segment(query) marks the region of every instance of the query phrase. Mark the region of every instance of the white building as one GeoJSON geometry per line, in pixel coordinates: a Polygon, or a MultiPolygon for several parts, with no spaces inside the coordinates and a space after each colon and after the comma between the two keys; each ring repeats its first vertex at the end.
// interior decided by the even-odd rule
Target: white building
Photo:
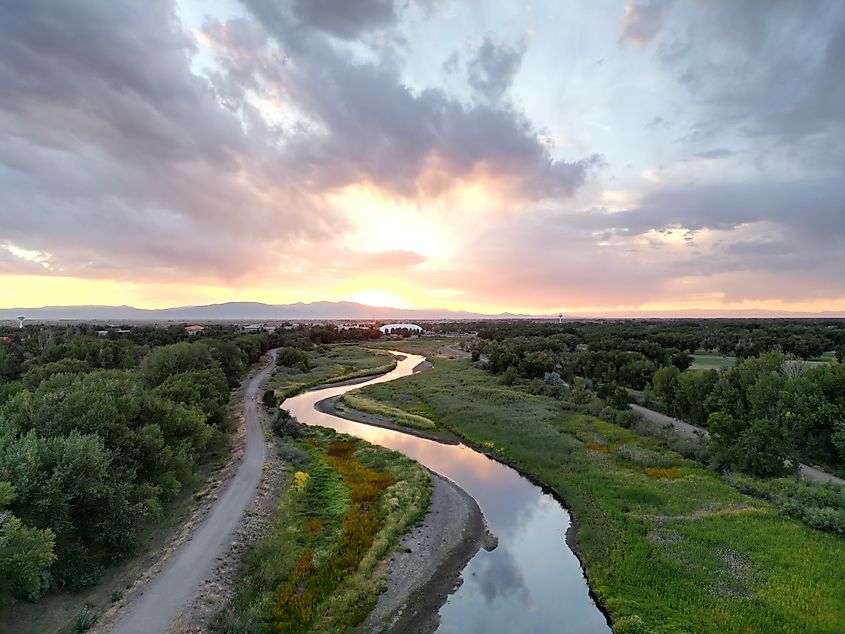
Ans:
{"type": "Polygon", "coordinates": [[[379,329],[383,334],[391,334],[397,330],[405,330],[417,333],[423,333],[423,328],[416,324],[404,323],[393,323],[381,326],[379,329]]]}

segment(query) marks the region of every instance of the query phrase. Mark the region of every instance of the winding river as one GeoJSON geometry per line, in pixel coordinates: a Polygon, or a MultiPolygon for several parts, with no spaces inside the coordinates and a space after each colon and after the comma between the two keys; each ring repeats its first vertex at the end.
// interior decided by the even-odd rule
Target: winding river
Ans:
{"type": "Polygon", "coordinates": [[[551,496],[510,468],[464,445],[445,444],[396,431],[345,420],[316,410],[316,402],[366,385],[394,380],[409,375],[425,357],[396,352],[405,356],[392,371],[363,383],[318,389],[287,399],[282,405],[304,423],[328,427],[401,452],[456,483],[475,498],[491,530],[499,539],[499,546],[491,552],[480,550],[462,572],[464,581],[440,610],[441,622],[438,633],[547,632],[580,634],[611,633],[606,620],[589,595],[587,583],[578,560],[565,541],[565,533],[570,524],[570,514],[551,496]]]}

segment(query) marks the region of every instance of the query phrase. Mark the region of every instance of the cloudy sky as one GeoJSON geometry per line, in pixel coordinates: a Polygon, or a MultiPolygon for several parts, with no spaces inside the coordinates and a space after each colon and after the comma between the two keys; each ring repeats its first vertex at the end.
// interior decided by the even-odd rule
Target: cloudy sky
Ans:
{"type": "Polygon", "coordinates": [[[449,0],[35,0],[0,3],[0,306],[100,303],[152,307],[238,300],[280,302],[348,299],[381,305],[545,312],[619,309],[750,308],[845,311],[845,2],[812,0],[485,1],[449,0]]]}

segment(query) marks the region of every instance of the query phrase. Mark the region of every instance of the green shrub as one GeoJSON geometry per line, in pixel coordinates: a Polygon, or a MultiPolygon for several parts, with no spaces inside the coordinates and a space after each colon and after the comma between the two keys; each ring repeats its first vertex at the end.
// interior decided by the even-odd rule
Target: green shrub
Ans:
{"type": "Polygon", "coordinates": [[[271,426],[274,433],[279,436],[284,437],[299,438],[302,433],[301,425],[297,419],[286,410],[280,408],[275,411],[272,419],[271,426]]]}
{"type": "Polygon", "coordinates": [[[78,613],[74,622],[74,633],[81,634],[89,630],[99,621],[99,616],[91,603],[86,603],[83,609],[78,613]]]}
{"type": "Polygon", "coordinates": [[[269,409],[275,408],[278,404],[278,399],[276,395],[274,390],[268,389],[263,393],[262,400],[263,405],[269,409]]]}

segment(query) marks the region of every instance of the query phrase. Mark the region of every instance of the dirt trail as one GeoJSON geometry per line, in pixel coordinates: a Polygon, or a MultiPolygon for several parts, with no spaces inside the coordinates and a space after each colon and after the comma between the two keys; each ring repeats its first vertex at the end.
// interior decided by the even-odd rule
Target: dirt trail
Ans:
{"type": "Polygon", "coordinates": [[[263,433],[258,416],[257,396],[262,385],[275,366],[275,350],[270,356],[270,362],[249,380],[244,399],[244,418],[246,429],[246,446],[237,472],[193,536],[176,551],[160,572],[147,583],[137,598],[127,608],[121,619],[111,631],[115,634],[154,634],[166,632],[183,607],[198,593],[201,583],[212,570],[218,559],[226,550],[248,504],[253,498],[261,479],[266,450],[263,433]]]}

